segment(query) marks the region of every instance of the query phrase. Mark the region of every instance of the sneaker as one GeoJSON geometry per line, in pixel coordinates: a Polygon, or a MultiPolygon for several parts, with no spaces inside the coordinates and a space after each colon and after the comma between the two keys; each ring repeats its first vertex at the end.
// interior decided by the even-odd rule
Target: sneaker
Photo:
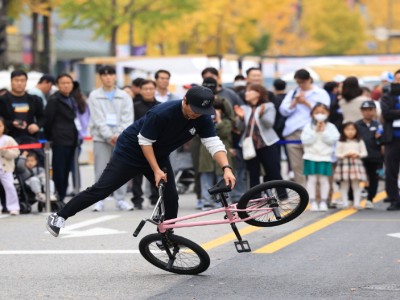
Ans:
{"type": "Polygon", "coordinates": [[[134,209],[137,210],[142,210],[143,208],[142,204],[141,203],[139,204],[134,204],[134,209]]]}
{"type": "Polygon", "coordinates": [[[48,217],[46,227],[49,232],[55,237],[57,237],[61,228],[64,228],[65,224],[65,219],[59,216],[55,213],[53,213],[48,217]]]}
{"type": "Polygon", "coordinates": [[[198,199],[197,202],[196,209],[201,210],[203,207],[203,200],[202,199],[198,199]]]}
{"type": "Polygon", "coordinates": [[[310,211],[318,211],[319,210],[318,203],[314,201],[311,203],[311,206],[310,211]]]}
{"type": "Polygon", "coordinates": [[[328,207],[326,202],[321,202],[319,205],[319,210],[322,211],[328,211],[328,207]]]}
{"type": "Polygon", "coordinates": [[[213,207],[214,206],[210,203],[203,203],[203,205],[202,210],[205,211],[211,210],[213,207]]]}
{"type": "Polygon", "coordinates": [[[387,211],[393,211],[400,210],[400,203],[392,202],[388,208],[387,207],[387,211]]]}
{"type": "Polygon", "coordinates": [[[58,201],[58,200],[55,194],[51,195],[50,196],[50,201],[58,201]]]}
{"type": "Polygon", "coordinates": [[[116,205],[119,210],[126,211],[130,211],[134,210],[133,206],[124,200],[118,200],[116,205]]]}
{"type": "Polygon", "coordinates": [[[104,205],[103,201],[100,201],[96,203],[93,207],[92,211],[97,212],[99,212],[103,210],[104,209],[104,205]]]}
{"type": "Polygon", "coordinates": [[[35,200],[43,203],[46,201],[46,197],[45,194],[41,193],[37,193],[35,196],[35,200]]]}
{"type": "Polygon", "coordinates": [[[15,216],[19,215],[20,213],[20,211],[18,210],[13,210],[9,212],[10,215],[15,216]]]}
{"type": "Polygon", "coordinates": [[[368,191],[365,189],[364,188],[361,192],[361,198],[363,199],[367,197],[368,195],[368,191]]]}
{"type": "Polygon", "coordinates": [[[372,201],[368,200],[367,200],[365,204],[365,208],[368,209],[373,209],[374,207],[374,205],[372,201]]]}

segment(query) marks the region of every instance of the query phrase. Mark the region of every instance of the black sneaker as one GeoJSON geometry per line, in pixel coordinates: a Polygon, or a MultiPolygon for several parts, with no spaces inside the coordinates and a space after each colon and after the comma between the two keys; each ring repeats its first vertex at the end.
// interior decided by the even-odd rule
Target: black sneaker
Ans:
{"type": "Polygon", "coordinates": [[[392,202],[388,208],[387,207],[387,211],[393,211],[400,210],[400,203],[392,202]]]}
{"type": "Polygon", "coordinates": [[[64,227],[65,219],[59,216],[55,213],[53,213],[48,217],[46,227],[49,232],[55,237],[56,237],[59,235],[60,229],[64,227]]]}

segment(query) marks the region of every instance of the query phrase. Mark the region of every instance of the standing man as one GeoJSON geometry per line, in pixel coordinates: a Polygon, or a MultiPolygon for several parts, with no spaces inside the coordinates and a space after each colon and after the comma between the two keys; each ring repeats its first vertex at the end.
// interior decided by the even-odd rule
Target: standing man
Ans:
{"type": "MultiPolygon", "coordinates": [[[[162,103],[155,99],[156,83],[151,80],[144,80],[141,82],[140,91],[141,99],[134,103],[134,119],[137,120],[144,116],[152,107],[162,103]]],[[[143,193],[142,188],[143,178],[143,174],[138,174],[133,177],[133,183],[132,190],[133,196],[132,200],[135,209],[141,210],[143,207],[143,193]]],[[[151,184],[150,189],[150,203],[154,206],[157,202],[158,198],[158,192],[155,186],[151,184]]]]}
{"type": "Polygon", "coordinates": [[[288,92],[283,101],[279,109],[280,114],[287,118],[285,124],[282,135],[288,141],[293,141],[287,144],[286,147],[291,165],[295,175],[295,182],[304,186],[306,185],[305,177],[303,174],[303,153],[304,155],[303,145],[299,142],[302,131],[305,125],[311,123],[311,119],[310,112],[317,102],[330,106],[330,99],[328,93],[324,90],[312,84],[312,79],[309,72],[304,69],[300,69],[295,72],[294,78],[298,86],[297,88],[288,92]]]}
{"type": "Polygon", "coordinates": [[[383,130],[382,141],[384,145],[385,178],[385,184],[386,192],[391,203],[387,210],[391,211],[400,210],[400,198],[398,186],[398,182],[400,162],[400,87],[400,83],[392,83],[390,87],[390,92],[383,95],[381,102],[383,122],[384,126],[383,130]]]}
{"type": "Polygon", "coordinates": [[[47,97],[48,97],[53,85],[55,84],[55,78],[52,76],[48,74],[44,74],[39,80],[38,84],[34,87],[29,90],[28,91],[29,94],[38,96],[42,99],[43,107],[45,108],[47,104],[47,97]]]}
{"type": "Polygon", "coordinates": [[[171,100],[177,100],[180,98],[179,97],[171,93],[168,89],[171,75],[169,71],[165,70],[158,70],[155,74],[156,89],[155,96],[156,100],[162,103],[171,100]]]}
{"type": "Polygon", "coordinates": [[[39,97],[25,93],[28,78],[27,73],[21,70],[16,70],[11,73],[11,91],[6,93],[0,97],[0,114],[5,120],[6,126],[9,130],[8,134],[14,138],[19,143],[26,143],[34,141],[37,141],[39,130],[44,126],[44,118],[43,105],[41,100],[39,97]]]}
{"type": "MultiPolygon", "coordinates": [[[[100,176],[105,168],[114,150],[117,139],[124,129],[133,123],[134,115],[133,105],[131,97],[125,92],[119,89],[115,86],[116,78],[116,73],[114,68],[110,66],[104,66],[99,69],[99,76],[103,86],[91,92],[88,99],[90,114],[89,128],[94,141],[94,154],[95,180],[99,180],[100,176]]],[[[113,195],[117,201],[116,206],[121,210],[133,210],[132,205],[125,201],[125,197],[127,190],[127,186],[123,185],[114,191],[113,195]]],[[[100,211],[104,209],[104,205],[103,201],[98,201],[92,211],[100,211]]]]}
{"type": "Polygon", "coordinates": [[[192,139],[195,135],[199,135],[203,144],[217,163],[222,168],[225,184],[234,188],[236,180],[232,172],[232,168],[228,163],[225,147],[216,134],[215,127],[211,117],[215,112],[213,107],[214,95],[210,89],[204,87],[196,86],[189,90],[182,101],[169,101],[156,106],[143,117],[136,121],[123,132],[117,142],[115,150],[108,165],[99,179],[93,186],[80,193],[69,201],[64,208],[48,217],[47,222],[47,228],[52,235],[58,237],[60,228],[64,227],[65,220],[93,204],[124,184],[136,174],[144,174],[149,181],[158,186],[161,180],[166,181],[164,197],[165,207],[165,220],[177,217],[178,207],[178,195],[175,184],[174,173],[169,160],[170,153],[192,139]],[[166,173],[161,169],[166,168],[166,173]]]}

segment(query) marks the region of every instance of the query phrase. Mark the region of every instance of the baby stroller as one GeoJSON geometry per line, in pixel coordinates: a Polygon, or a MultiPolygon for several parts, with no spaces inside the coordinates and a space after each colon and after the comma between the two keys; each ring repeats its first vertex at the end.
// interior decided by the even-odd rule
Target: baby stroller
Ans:
{"type": "Polygon", "coordinates": [[[193,166],[192,158],[190,152],[185,150],[184,146],[171,153],[170,158],[171,164],[174,171],[175,179],[176,186],[178,194],[183,194],[187,192],[191,186],[191,185],[195,183],[195,172],[193,166]]]}
{"type": "MultiPolygon", "coordinates": [[[[27,186],[23,180],[17,171],[14,175],[14,182],[17,192],[19,200],[20,208],[20,214],[26,214],[32,212],[32,206],[36,203],[38,204],[37,208],[39,213],[40,212],[44,211],[46,207],[45,203],[37,201],[35,195],[32,191],[29,186],[27,186]]],[[[58,201],[51,201],[51,211],[54,212],[59,211],[65,205],[63,202],[56,200],[58,201]]]]}
{"type": "MultiPolygon", "coordinates": [[[[32,205],[38,202],[38,211],[41,212],[45,209],[45,203],[37,201],[35,194],[25,182],[26,176],[24,177],[23,175],[27,170],[23,167],[18,167],[18,162],[20,158],[16,158],[16,167],[14,173],[14,184],[16,188],[19,200],[20,208],[20,213],[30,213],[32,210],[32,205]]],[[[42,167],[44,164],[45,157],[43,149],[31,149],[27,150],[36,154],[38,165],[42,167]]],[[[64,205],[64,203],[60,201],[51,201],[51,210],[56,211],[60,210],[64,205]]],[[[25,141],[26,145],[35,142],[33,139],[29,141],[25,141]]],[[[25,164],[22,161],[22,166],[25,164]]],[[[41,191],[44,192],[44,190],[41,191]]]]}

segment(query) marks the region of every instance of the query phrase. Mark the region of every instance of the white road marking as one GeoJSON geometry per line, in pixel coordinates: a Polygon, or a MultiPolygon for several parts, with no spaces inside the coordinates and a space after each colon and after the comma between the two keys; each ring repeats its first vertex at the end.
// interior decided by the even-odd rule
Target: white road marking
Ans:
{"type": "Polygon", "coordinates": [[[386,234],[389,236],[397,238],[400,238],[400,233],[395,233],[391,234],[386,234]]]}
{"type": "Polygon", "coordinates": [[[60,238],[70,238],[81,237],[96,236],[107,235],[124,234],[128,232],[126,231],[119,231],[114,229],[102,228],[91,228],[91,229],[79,231],[61,230],[60,238]]]}
{"type": "Polygon", "coordinates": [[[139,250],[8,250],[3,250],[5,251],[0,251],[0,255],[43,255],[62,254],[60,255],[67,254],[140,254],[139,250]]]}
{"type": "Polygon", "coordinates": [[[115,219],[120,217],[120,215],[107,215],[105,216],[104,216],[89,220],[81,222],[76,223],[65,227],[65,230],[71,231],[77,229],[99,223],[115,219]]]}
{"type": "MultiPolygon", "coordinates": [[[[60,236],[62,238],[86,237],[91,236],[110,235],[119,234],[124,234],[128,232],[124,231],[121,231],[113,229],[103,228],[93,228],[85,230],[77,231],[77,229],[112,220],[120,217],[120,215],[107,215],[101,217],[81,222],[76,223],[65,227],[65,229],[61,229],[60,236]]],[[[50,233],[47,230],[46,233],[50,233]]]]}
{"type": "Polygon", "coordinates": [[[0,220],[1,218],[5,218],[9,217],[8,213],[7,215],[3,214],[5,215],[1,214],[0,216],[0,220]]]}

